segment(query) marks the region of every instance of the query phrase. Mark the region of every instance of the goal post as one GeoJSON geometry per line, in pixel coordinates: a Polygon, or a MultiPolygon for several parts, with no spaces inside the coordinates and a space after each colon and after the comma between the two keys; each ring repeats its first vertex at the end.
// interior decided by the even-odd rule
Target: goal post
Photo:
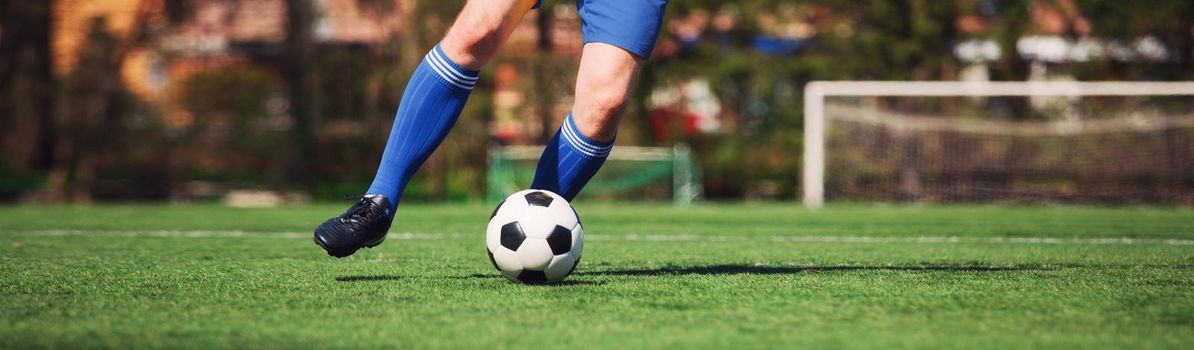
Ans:
{"type": "MultiPolygon", "coordinates": [[[[827,138],[831,128],[827,112],[826,98],[911,97],[1080,97],[1099,96],[1194,96],[1194,82],[1087,82],[1065,81],[1013,82],[912,81],[815,81],[806,85],[804,95],[804,143],[802,185],[802,196],[804,205],[811,208],[821,207],[826,199],[827,138]]],[[[1038,122],[1026,127],[1020,127],[1011,123],[995,123],[971,122],[973,127],[963,127],[931,118],[901,118],[898,114],[868,113],[846,110],[842,113],[857,122],[883,124],[885,128],[950,130],[957,133],[976,132],[1002,133],[1014,135],[1040,129],[1055,130],[1057,134],[1070,134],[1101,125],[1105,129],[1127,128],[1139,129],[1144,125],[1185,128],[1194,126],[1194,119],[1187,115],[1180,118],[1163,118],[1150,122],[1142,123],[1138,120],[1083,122],[1065,124],[1055,123],[1057,128],[1045,128],[1038,122]]]]}
{"type": "MultiPolygon", "coordinates": [[[[700,171],[688,146],[683,143],[670,147],[615,146],[606,160],[602,168],[586,186],[580,196],[593,196],[623,199],[637,199],[670,201],[678,205],[688,205],[701,198],[700,171]]],[[[487,181],[487,198],[491,201],[499,201],[510,193],[527,188],[533,178],[537,162],[543,150],[543,146],[496,146],[490,148],[487,181]]]]}

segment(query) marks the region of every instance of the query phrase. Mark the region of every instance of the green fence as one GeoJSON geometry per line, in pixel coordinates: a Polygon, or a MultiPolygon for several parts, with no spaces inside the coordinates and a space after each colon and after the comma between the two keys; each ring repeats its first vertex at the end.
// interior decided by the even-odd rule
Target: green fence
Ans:
{"type": "MultiPolygon", "coordinates": [[[[679,205],[689,204],[701,198],[700,173],[686,144],[680,144],[670,148],[658,147],[619,146],[614,148],[602,169],[589,183],[581,195],[587,197],[607,197],[621,199],[670,200],[679,205]]],[[[489,158],[487,198],[492,201],[499,201],[510,193],[526,188],[533,179],[536,163],[542,151],[543,146],[507,146],[490,148],[489,158]]]]}

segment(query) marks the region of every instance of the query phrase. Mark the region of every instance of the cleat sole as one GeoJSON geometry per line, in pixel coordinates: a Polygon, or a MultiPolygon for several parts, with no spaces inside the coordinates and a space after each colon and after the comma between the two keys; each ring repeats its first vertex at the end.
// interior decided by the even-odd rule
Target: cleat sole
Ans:
{"type": "Polygon", "coordinates": [[[384,242],[385,236],[384,234],[381,238],[373,242],[369,242],[364,244],[364,247],[368,248],[372,248],[377,246],[384,242]]]}
{"type": "Polygon", "coordinates": [[[313,238],[314,243],[324,249],[326,253],[330,256],[338,258],[342,258],[353,255],[358,249],[346,250],[342,250],[334,249],[327,247],[325,243],[316,235],[313,238]]]}

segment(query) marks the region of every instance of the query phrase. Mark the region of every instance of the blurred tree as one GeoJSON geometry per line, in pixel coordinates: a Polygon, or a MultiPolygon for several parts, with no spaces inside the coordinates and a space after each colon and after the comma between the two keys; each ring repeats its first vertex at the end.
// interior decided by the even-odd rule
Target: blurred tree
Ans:
{"type": "Polygon", "coordinates": [[[286,0],[286,35],[283,61],[285,65],[284,69],[289,89],[289,111],[293,121],[293,133],[295,145],[302,156],[295,158],[291,175],[295,181],[309,191],[315,191],[320,172],[318,168],[319,156],[313,129],[317,118],[315,114],[316,108],[311,103],[316,87],[316,78],[313,71],[313,55],[315,51],[313,33],[314,10],[311,0],[286,0]]]}
{"type": "Polygon", "coordinates": [[[121,155],[121,150],[110,148],[117,145],[130,114],[127,95],[120,76],[126,56],[148,39],[147,24],[162,3],[152,0],[144,0],[137,3],[129,31],[119,38],[107,31],[106,19],[102,17],[92,18],[89,31],[79,55],[78,66],[66,75],[62,92],[57,102],[60,108],[56,110],[54,155],[46,183],[45,199],[51,201],[71,200],[77,202],[90,202],[96,193],[100,164],[104,158],[121,155]]]}
{"type": "Polygon", "coordinates": [[[184,178],[196,178],[240,186],[250,186],[256,184],[284,184],[295,179],[289,174],[295,159],[301,155],[288,145],[293,143],[292,135],[285,129],[290,124],[269,107],[270,101],[283,91],[281,81],[273,71],[259,67],[246,66],[199,72],[180,82],[172,98],[191,115],[193,122],[175,135],[173,144],[177,145],[170,160],[171,164],[185,171],[184,178]]]}
{"type": "Polygon", "coordinates": [[[94,18],[84,45],[80,51],[77,65],[64,81],[64,90],[60,100],[61,107],[56,126],[57,133],[54,162],[47,184],[47,199],[51,201],[70,200],[80,202],[90,202],[95,189],[99,157],[108,150],[109,139],[119,135],[109,133],[119,128],[119,112],[115,102],[121,89],[119,61],[115,56],[119,40],[107,32],[104,18],[94,18]]]}
{"type": "Polygon", "coordinates": [[[1084,16],[1091,20],[1092,36],[1114,40],[1128,44],[1145,37],[1152,37],[1165,45],[1171,57],[1164,62],[1136,62],[1129,64],[1106,61],[1089,63],[1085,73],[1101,80],[1122,79],[1137,79],[1142,77],[1158,80],[1194,80],[1194,1],[1159,1],[1146,3],[1104,0],[1082,0],[1076,1],[1084,16]]]}
{"type": "Polygon", "coordinates": [[[554,89],[550,88],[554,76],[552,68],[554,64],[552,54],[553,48],[552,35],[553,17],[553,6],[544,6],[535,13],[537,34],[535,58],[537,62],[534,66],[533,74],[536,86],[541,87],[532,95],[537,104],[536,108],[540,125],[540,131],[536,138],[536,142],[540,144],[546,144],[554,134],[553,123],[556,118],[554,108],[556,98],[554,89]]]}
{"type": "MultiPolygon", "coordinates": [[[[0,1],[0,141],[0,178],[11,179],[32,176],[47,169],[53,161],[53,126],[55,81],[52,70],[54,60],[50,50],[53,0],[39,1],[0,1]]],[[[0,180],[0,196],[10,191],[2,187],[6,181],[0,180]]]]}

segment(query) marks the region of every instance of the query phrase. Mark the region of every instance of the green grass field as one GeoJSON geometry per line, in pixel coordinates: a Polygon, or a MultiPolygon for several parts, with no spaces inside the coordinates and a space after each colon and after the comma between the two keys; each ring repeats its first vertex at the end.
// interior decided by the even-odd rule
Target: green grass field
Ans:
{"type": "Polygon", "coordinates": [[[964,206],[948,207],[838,206],[810,212],[793,205],[707,205],[685,208],[651,205],[579,205],[586,232],[584,260],[566,283],[549,286],[523,286],[501,279],[486,258],[483,233],[489,206],[404,206],[387,243],[345,259],[331,259],[310,241],[310,228],[348,205],[275,209],[240,209],[200,206],[0,207],[0,349],[41,348],[466,348],[470,349],[567,348],[1189,348],[1194,341],[1194,211],[1188,209],[964,206]]]}

